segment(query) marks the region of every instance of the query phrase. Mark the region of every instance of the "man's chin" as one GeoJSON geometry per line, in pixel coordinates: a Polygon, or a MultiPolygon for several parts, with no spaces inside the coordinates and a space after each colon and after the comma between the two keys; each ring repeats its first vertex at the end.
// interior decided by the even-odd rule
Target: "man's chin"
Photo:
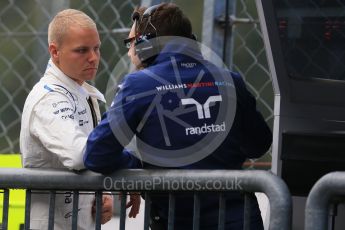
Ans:
{"type": "Polygon", "coordinates": [[[138,70],[136,71],[141,70],[145,68],[141,62],[139,64],[135,64],[135,70],[138,70]]]}

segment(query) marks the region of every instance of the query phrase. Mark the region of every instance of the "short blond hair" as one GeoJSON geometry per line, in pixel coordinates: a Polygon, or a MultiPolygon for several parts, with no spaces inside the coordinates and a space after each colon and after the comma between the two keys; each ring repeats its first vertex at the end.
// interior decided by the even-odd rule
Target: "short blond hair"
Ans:
{"type": "Polygon", "coordinates": [[[87,15],[83,12],[75,9],[67,9],[59,12],[52,20],[49,25],[48,30],[48,44],[52,43],[53,42],[57,43],[57,45],[61,45],[63,41],[63,39],[67,32],[69,28],[76,25],[83,28],[93,28],[97,29],[95,22],[87,15]]]}

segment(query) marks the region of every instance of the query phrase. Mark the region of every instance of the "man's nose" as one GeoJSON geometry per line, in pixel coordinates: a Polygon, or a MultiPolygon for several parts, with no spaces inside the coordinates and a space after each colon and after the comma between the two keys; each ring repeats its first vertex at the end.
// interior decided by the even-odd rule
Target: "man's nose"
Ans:
{"type": "Polygon", "coordinates": [[[91,50],[89,56],[89,62],[97,61],[99,58],[99,52],[94,50],[91,50]]]}

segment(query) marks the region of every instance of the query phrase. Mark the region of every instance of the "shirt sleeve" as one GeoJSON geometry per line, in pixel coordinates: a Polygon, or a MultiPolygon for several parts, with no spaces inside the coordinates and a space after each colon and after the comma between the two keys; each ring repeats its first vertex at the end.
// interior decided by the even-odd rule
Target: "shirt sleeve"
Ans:
{"type": "Polygon", "coordinates": [[[140,122],[136,114],[139,109],[137,101],[133,96],[135,93],[134,84],[131,84],[127,78],[121,86],[110,108],[103,116],[101,121],[95,129],[89,135],[84,156],[84,164],[87,169],[104,174],[110,173],[118,169],[133,168],[141,168],[141,161],[133,155],[130,151],[123,147],[128,144],[135,134],[134,130],[140,122]]]}
{"type": "Polygon", "coordinates": [[[266,153],[269,149],[271,145],[272,141],[272,133],[269,127],[263,117],[261,113],[257,110],[256,105],[256,100],[252,94],[247,90],[245,83],[239,75],[235,75],[234,78],[234,82],[236,86],[237,100],[237,106],[238,106],[236,115],[238,120],[235,120],[242,125],[237,129],[241,132],[240,144],[242,152],[249,158],[256,158],[261,156],[266,153]]]}
{"type": "Polygon", "coordinates": [[[30,131],[42,144],[50,153],[56,155],[62,164],[69,169],[79,170],[84,168],[83,161],[82,162],[83,151],[86,145],[87,135],[80,127],[74,116],[75,110],[75,106],[66,95],[58,92],[50,92],[37,103],[33,109],[32,120],[30,127],[30,131]]]}

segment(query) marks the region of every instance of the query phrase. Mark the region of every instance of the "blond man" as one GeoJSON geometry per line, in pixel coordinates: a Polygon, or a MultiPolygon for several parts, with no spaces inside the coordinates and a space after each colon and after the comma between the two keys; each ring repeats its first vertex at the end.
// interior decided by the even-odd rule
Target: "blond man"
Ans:
{"type": "MultiPolygon", "coordinates": [[[[22,156],[23,167],[30,168],[46,168],[79,170],[84,168],[82,156],[88,135],[100,120],[98,101],[105,101],[103,95],[94,87],[85,82],[94,79],[99,65],[100,57],[100,47],[101,43],[95,22],[83,12],[72,9],[67,9],[58,13],[49,24],[48,33],[48,47],[50,58],[45,73],[29,94],[26,100],[23,111],[20,138],[20,145],[22,156]]],[[[73,197],[69,191],[56,196],[55,209],[54,229],[59,229],[63,230],[71,228],[73,197]]],[[[30,229],[47,229],[48,221],[49,195],[32,194],[30,229]]],[[[94,202],[94,195],[79,195],[78,229],[94,229],[94,220],[92,210],[94,202]]],[[[110,221],[112,214],[112,198],[108,196],[103,196],[102,224],[110,221]]]]}

